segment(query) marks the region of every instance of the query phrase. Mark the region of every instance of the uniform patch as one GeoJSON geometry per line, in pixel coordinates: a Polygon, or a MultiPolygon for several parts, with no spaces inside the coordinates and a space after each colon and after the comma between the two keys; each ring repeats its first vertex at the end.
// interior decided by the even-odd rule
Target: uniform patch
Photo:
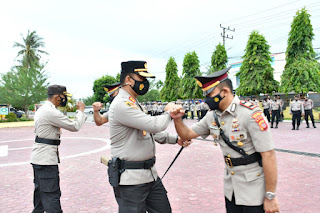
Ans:
{"type": "Polygon", "coordinates": [[[258,125],[259,126],[261,131],[266,131],[268,128],[268,126],[265,120],[262,115],[262,112],[257,112],[253,114],[252,117],[258,125]]]}
{"type": "Polygon", "coordinates": [[[143,136],[146,136],[147,132],[143,130],[143,136]]]}
{"type": "Polygon", "coordinates": [[[133,103],[128,101],[124,103],[131,108],[135,109],[138,107],[133,103]]]}
{"type": "Polygon", "coordinates": [[[131,96],[130,95],[129,100],[133,103],[135,103],[137,101],[131,96]]]}
{"type": "Polygon", "coordinates": [[[253,104],[250,102],[244,101],[246,100],[241,100],[240,102],[240,106],[241,105],[252,110],[253,109],[259,106],[253,104]]]}

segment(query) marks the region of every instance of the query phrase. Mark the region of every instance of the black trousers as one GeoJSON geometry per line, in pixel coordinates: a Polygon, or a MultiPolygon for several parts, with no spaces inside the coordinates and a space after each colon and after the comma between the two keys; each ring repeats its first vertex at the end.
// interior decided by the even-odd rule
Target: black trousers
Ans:
{"type": "Polygon", "coordinates": [[[189,111],[191,112],[191,118],[194,119],[194,111],[193,110],[189,111]]]}
{"type": "Polygon", "coordinates": [[[159,177],[158,180],[150,183],[135,185],[122,185],[113,188],[115,195],[119,208],[119,213],[144,213],[148,210],[148,213],[171,213],[171,207],[167,196],[167,192],[164,187],[159,177]]]}
{"type": "Polygon", "coordinates": [[[305,118],[307,126],[309,126],[308,119],[309,115],[311,120],[311,121],[314,126],[315,124],[313,115],[312,110],[305,110],[305,118]]]}
{"type": "Polygon", "coordinates": [[[34,208],[32,213],[41,213],[45,212],[50,213],[61,213],[62,211],[60,201],[61,194],[59,182],[59,172],[58,165],[40,165],[32,164],[34,173],[34,187],[35,185],[34,192],[34,208]]]}
{"type": "Polygon", "coordinates": [[[264,205],[258,206],[250,206],[236,205],[235,202],[235,198],[233,194],[232,199],[232,201],[229,201],[225,196],[225,200],[227,213],[263,213],[265,212],[263,206],[264,205]]]}
{"type": "Polygon", "coordinates": [[[270,121],[270,113],[269,109],[264,109],[264,113],[268,120],[269,123],[270,121]]]}
{"type": "Polygon", "coordinates": [[[201,111],[199,110],[197,110],[197,114],[198,120],[199,122],[201,118],[201,111]]]}
{"type": "Polygon", "coordinates": [[[298,111],[292,111],[292,126],[295,128],[296,125],[295,125],[297,122],[297,127],[301,126],[300,125],[301,117],[301,112],[300,110],[298,111]]]}
{"type": "Polygon", "coordinates": [[[276,125],[278,125],[280,118],[280,110],[272,110],[271,127],[272,125],[273,127],[274,119],[275,117],[276,119],[276,125]]]}
{"type": "Polygon", "coordinates": [[[188,119],[188,110],[186,110],[185,113],[185,118],[188,119]]]}

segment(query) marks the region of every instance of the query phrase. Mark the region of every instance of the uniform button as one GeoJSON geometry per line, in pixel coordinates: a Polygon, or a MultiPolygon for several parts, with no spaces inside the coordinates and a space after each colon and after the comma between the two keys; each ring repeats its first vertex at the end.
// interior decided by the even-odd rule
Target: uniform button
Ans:
{"type": "Polygon", "coordinates": [[[222,121],[221,124],[222,125],[224,125],[226,123],[222,121]]]}
{"type": "Polygon", "coordinates": [[[257,176],[260,176],[260,173],[257,173],[257,176]]]}
{"type": "Polygon", "coordinates": [[[232,171],[231,174],[232,175],[234,175],[236,173],[232,171]]]}

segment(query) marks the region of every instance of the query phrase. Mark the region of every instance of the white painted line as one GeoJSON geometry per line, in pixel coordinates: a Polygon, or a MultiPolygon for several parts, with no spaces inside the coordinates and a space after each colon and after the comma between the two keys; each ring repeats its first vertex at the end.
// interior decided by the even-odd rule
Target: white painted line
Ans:
{"type": "Polygon", "coordinates": [[[8,145],[2,145],[4,146],[0,146],[0,157],[6,157],[8,154],[8,145]]]}
{"type": "Polygon", "coordinates": [[[9,151],[20,150],[28,149],[32,149],[34,147],[23,147],[19,148],[16,148],[8,149],[9,151]]]}
{"type": "MultiPolygon", "coordinates": [[[[65,139],[71,139],[90,140],[99,140],[105,142],[105,146],[102,147],[98,149],[93,150],[86,152],[81,153],[67,156],[61,157],[59,158],[62,159],[67,159],[79,157],[95,153],[100,152],[104,150],[108,149],[112,146],[110,146],[111,141],[108,139],[96,138],[78,137],[65,137],[61,139],[62,141],[65,139]]],[[[0,164],[0,167],[16,166],[21,165],[26,165],[31,163],[28,161],[26,162],[20,162],[14,163],[0,164]]],[[[5,141],[9,143],[12,142],[23,141],[28,140],[30,139],[21,139],[19,140],[5,141]]],[[[6,146],[8,147],[7,144],[6,146]]],[[[22,147],[25,148],[27,147],[22,147]]],[[[34,140],[33,138],[32,140],[34,140]]],[[[1,141],[0,143],[2,143],[1,141]]]]}
{"type": "Polygon", "coordinates": [[[24,141],[31,141],[29,140],[33,141],[36,139],[34,138],[32,139],[22,139],[14,140],[0,141],[0,145],[2,143],[10,143],[24,141]]]}

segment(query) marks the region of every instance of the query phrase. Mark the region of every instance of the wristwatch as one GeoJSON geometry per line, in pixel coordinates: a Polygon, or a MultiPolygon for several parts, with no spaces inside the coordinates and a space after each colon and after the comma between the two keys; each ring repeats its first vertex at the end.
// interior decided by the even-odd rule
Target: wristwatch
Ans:
{"type": "Polygon", "coordinates": [[[276,195],[276,193],[271,192],[267,192],[266,191],[265,196],[268,200],[272,200],[275,199],[276,195]]]}

